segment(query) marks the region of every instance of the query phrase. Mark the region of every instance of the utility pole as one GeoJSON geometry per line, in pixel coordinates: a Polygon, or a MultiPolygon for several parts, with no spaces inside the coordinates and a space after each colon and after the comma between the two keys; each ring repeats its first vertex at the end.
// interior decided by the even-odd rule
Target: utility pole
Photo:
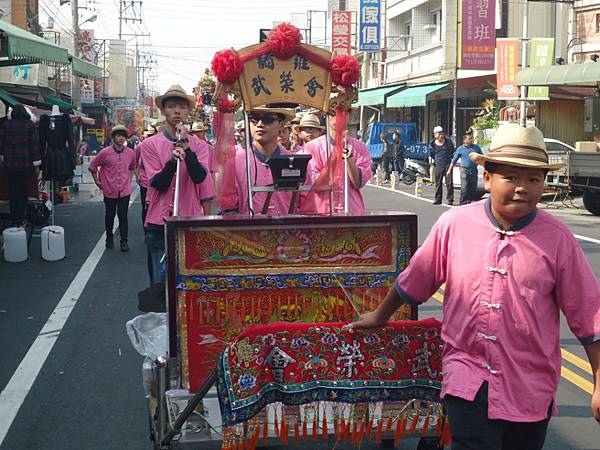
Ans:
{"type": "Polygon", "coordinates": [[[123,22],[128,23],[129,21],[142,23],[141,15],[141,11],[142,1],[135,1],[119,0],[119,39],[120,41],[125,34],[122,31],[122,26],[123,22]],[[136,11],[136,5],[139,6],[139,17],[136,11]],[[130,9],[133,17],[126,15],[130,9]]]}
{"type": "MultiPolygon", "coordinates": [[[[78,0],[71,0],[72,23],[74,39],[74,56],[79,57],[80,32],[79,25],[79,11],[78,0]]],[[[72,73],[72,86],[71,99],[72,103],[76,106],[80,106],[81,102],[81,82],[79,77],[72,73]]]]}
{"type": "MultiPolygon", "coordinates": [[[[523,0],[523,30],[521,50],[522,53],[521,58],[521,71],[527,67],[527,53],[528,31],[528,0],[523,0]]],[[[520,95],[521,99],[520,104],[520,124],[522,127],[526,127],[527,110],[527,87],[523,85],[520,89],[520,95]]]]}

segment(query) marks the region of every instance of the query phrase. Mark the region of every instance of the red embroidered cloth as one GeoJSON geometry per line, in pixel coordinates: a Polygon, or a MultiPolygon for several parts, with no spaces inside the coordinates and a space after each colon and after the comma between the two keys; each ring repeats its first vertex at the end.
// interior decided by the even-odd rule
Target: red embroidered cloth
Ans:
{"type": "Polygon", "coordinates": [[[407,400],[417,398],[438,401],[442,378],[441,366],[443,345],[440,335],[441,323],[434,318],[417,321],[390,322],[380,328],[367,330],[355,330],[344,327],[344,323],[280,323],[253,326],[245,330],[234,343],[228,346],[221,356],[218,365],[218,389],[224,426],[229,426],[249,420],[270,403],[281,402],[287,405],[299,405],[319,401],[354,403],[367,403],[407,400]]]}

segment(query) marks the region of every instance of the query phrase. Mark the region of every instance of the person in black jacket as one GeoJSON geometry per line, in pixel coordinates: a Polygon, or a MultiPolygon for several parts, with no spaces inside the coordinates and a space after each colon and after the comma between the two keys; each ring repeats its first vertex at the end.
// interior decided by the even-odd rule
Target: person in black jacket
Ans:
{"type": "Polygon", "coordinates": [[[384,182],[390,182],[390,175],[392,168],[393,162],[395,158],[395,151],[393,142],[388,142],[387,133],[383,132],[379,135],[383,145],[382,154],[382,164],[384,171],[384,182]]]}
{"type": "Polygon", "coordinates": [[[452,205],[454,200],[452,174],[448,175],[448,170],[455,150],[454,143],[445,136],[443,128],[437,125],[434,129],[434,138],[431,142],[429,147],[430,155],[430,163],[434,164],[436,168],[435,181],[435,199],[433,205],[441,204],[443,195],[442,181],[445,181],[447,192],[446,194],[447,204],[452,205]]]}
{"type": "Polygon", "coordinates": [[[393,133],[392,140],[394,148],[394,170],[401,173],[404,168],[404,156],[405,146],[400,137],[400,132],[397,130],[393,133]]]}
{"type": "Polygon", "coordinates": [[[9,204],[13,225],[20,226],[25,222],[27,212],[28,192],[29,186],[32,180],[37,177],[38,171],[41,164],[38,131],[25,108],[22,104],[15,104],[10,119],[3,121],[0,125],[0,153],[3,157],[3,168],[8,178],[9,204]]]}

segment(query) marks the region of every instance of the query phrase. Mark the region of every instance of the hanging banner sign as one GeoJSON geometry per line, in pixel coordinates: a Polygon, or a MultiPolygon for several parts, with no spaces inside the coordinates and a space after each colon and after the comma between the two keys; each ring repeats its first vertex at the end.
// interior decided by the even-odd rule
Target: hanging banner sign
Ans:
{"type": "MultiPolygon", "coordinates": [[[[534,38],[530,40],[529,53],[530,66],[532,68],[552,65],[554,58],[554,38],[534,38]]],[[[549,86],[529,86],[527,94],[527,98],[533,100],[549,100],[549,86]]]]}
{"type": "Polygon", "coordinates": [[[519,49],[521,43],[519,39],[497,39],[496,43],[497,53],[497,98],[500,100],[513,100],[519,98],[520,91],[519,87],[515,84],[516,75],[518,71],[519,49]]]}
{"type": "Polygon", "coordinates": [[[332,51],[339,55],[351,55],[351,25],[352,11],[332,11],[332,51]]]}
{"type": "MultiPolygon", "coordinates": [[[[293,102],[324,110],[328,108],[331,85],[331,74],[328,68],[324,68],[312,62],[306,57],[297,54],[286,60],[278,59],[270,52],[248,60],[244,62],[244,70],[239,79],[245,108],[250,111],[254,107],[268,104],[293,102]]],[[[331,53],[318,47],[302,44],[305,48],[327,60],[331,60],[331,53]]],[[[241,57],[254,51],[262,44],[256,44],[237,51],[241,57]]]]}
{"type": "Polygon", "coordinates": [[[461,61],[460,68],[467,70],[493,70],[495,67],[495,0],[462,0],[462,18],[461,41],[461,61]]]}
{"type": "Polygon", "coordinates": [[[359,51],[376,52],[381,51],[380,40],[381,5],[379,0],[375,1],[361,0],[359,14],[359,51]]]}

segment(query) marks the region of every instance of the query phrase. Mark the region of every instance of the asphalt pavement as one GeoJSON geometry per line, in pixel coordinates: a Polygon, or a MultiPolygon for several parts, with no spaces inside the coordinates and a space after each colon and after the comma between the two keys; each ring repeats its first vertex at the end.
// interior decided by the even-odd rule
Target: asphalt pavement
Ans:
{"type": "MultiPolygon", "coordinates": [[[[101,202],[84,200],[56,206],[56,223],[65,228],[68,258],[57,262],[41,261],[39,237],[33,236],[28,262],[11,264],[0,261],[0,347],[2,351],[0,370],[0,386],[12,404],[5,409],[14,411],[22,399],[22,403],[3,441],[0,433],[0,448],[14,450],[37,449],[149,449],[148,427],[141,376],[142,357],[135,352],[125,332],[125,322],[137,315],[137,293],[148,284],[139,199],[130,206],[130,252],[104,251],[102,243],[104,206],[101,202]],[[59,320],[63,310],[69,310],[63,326],[59,320]],[[99,259],[96,267],[89,266],[94,257],[99,259]]],[[[600,429],[590,417],[589,396],[582,381],[592,379],[585,369],[586,358],[582,348],[564,325],[561,344],[574,357],[563,361],[563,367],[577,376],[562,380],[558,395],[560,415],[552,419],[545,450],[574,449],[583,450],[600,449],[600,429]]],[[[430,204],[431,188],[426,186],[423,199],[414,198],[414,187],[401,187],[403,193],[369,185],[363,192],[369,210],[392,210],[418,213],[420,243],[446,207],[430,204]]],[[[600,219],[575,208],[558,207],[560,202],[553,202],[550,209],[568,223],[574,233],[589,238],[580,240],[596,274],[600,275],[600,219]]],[[[441,294],[420,308],[420,317],[434,316],[442,318],[441,294]]],[[[403,440],[399,448],[416,449],[416,440],[403,440]]],[[[313,448],[331,448],[331,443],[310,443],[313,448]]],[[[9,421],[6,415],[0,418],[0,431],[9,421]]],[[[380,448],[371,444],[363,444],[363,449],[380,448]]],[[[337,444],[336,449],[348,448],[337,444]]],[[[212,448],[221,448],[216,442],[212,448]]]]}

